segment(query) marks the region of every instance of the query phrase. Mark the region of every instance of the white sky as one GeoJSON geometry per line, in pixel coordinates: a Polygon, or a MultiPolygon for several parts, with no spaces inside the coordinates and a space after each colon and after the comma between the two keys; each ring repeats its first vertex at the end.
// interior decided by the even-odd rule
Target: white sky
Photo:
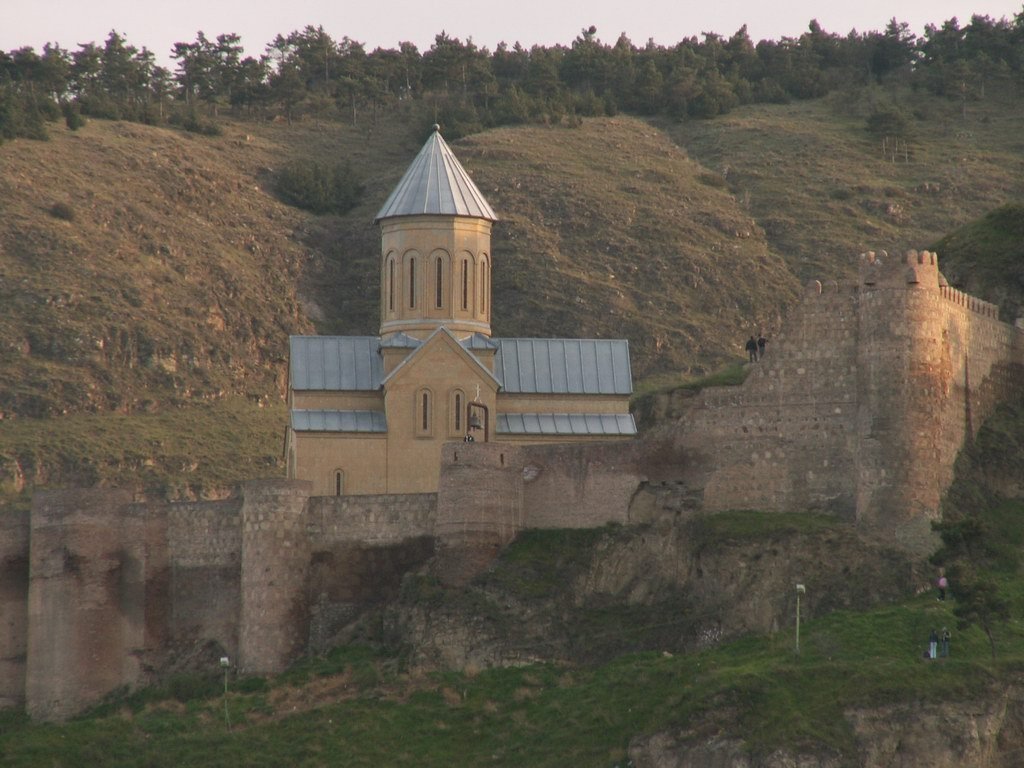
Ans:
{"type": "Polygon", "coordinates": [[[45,42],[55,42],[72,51],[85,42],[101,43],[114,28],[138,48],[147,47],[166,65],[173,42],[192,42],[200,29],[211,39],[222,33],[239,33],[247,55],[259,55],[276,34],[285,34],[312,25],[321,25],[336,40],[346,35],[366,45],[368,51],[376,47],[395,48],[401,40],[414,42],[423,53],[439,31],[493,50],[499,41],[532,45],[570,44],[583,27],[597,25],[600,40],[613,44],[622,31],[638,46],[650,39],[664,46],[706,31],[729,36],[745,23],[754,41],[799,36],[815,17],[827,32],[881,30],[893,15],[920,35],[926,23],[939,24],[955,16],[965,25],[973,14],[1012,18],[1024,10],[1022,0],[904,0],[898,3],[869,0],[834,2],[787,0],[778,3],[749,0],[714,0],[700,3],[686,0],[502,0],[485,3],[469,0],[253,0],[232,2],[213,0],[0,0],[0,49],[7,51],[26,45],[40,50],[45,42]]]}

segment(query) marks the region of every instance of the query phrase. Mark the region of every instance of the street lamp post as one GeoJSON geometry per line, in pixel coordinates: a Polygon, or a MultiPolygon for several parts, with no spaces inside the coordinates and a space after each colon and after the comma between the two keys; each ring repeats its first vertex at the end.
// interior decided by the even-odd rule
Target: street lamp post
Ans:
{"type": "Polygon", "coordinates": [[[795,650],[798,655],[800,652],[800,607],[801,595],[806,593],[806,589],[804,584],[796,584],[796,597],[797,601],[796,606],[796,635],[795,650]]]}
{"type": "Polygon", "coordinates": [[[228,706],[228,676],[230,665],[229,657],[223,655],[220,659],[220,665],[224,672],[224,710],[226,727],[229,732],[231,727],[228,706]]]}

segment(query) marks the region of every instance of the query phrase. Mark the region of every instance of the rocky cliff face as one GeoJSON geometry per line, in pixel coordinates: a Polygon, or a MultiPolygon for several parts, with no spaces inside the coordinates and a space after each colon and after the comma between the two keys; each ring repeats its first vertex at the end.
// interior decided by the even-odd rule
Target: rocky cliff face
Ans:
{"type": "Polygon", "coordinates": [[[848,764],[867,768],[962,768],[1008,768],[1021,765],[1024,739],[1024,710],[1022,680],[992,687],[985,697],[960,701],[936,702],[916,702],[876,708],[849,710],[844,715],[855,734],[858,755],[841,757],[827,754],[797,754],[780,751],[761,757],[749,755],[740,737],[719,737],[701,741],[686,733],[660,733],[635,740],[628,751],[634,768],[837,768],[848,764]]]}
{"type": "Polygon", "coordinates": [[[600,661],[624,652],[658,650],[674,652],[699,649],[749,633],[773,633],[792,624],[795,614],[795,583],[813,583],[800,608],[805,617],[897,599],[925,581],[918,564],[899,553],[880,550],[861,540],[850,527],[824,518],[800,522],[787,516],[758,516],[758,525],[745,528],[756,516],[739,514],[714,517],[665,518],[645,526],[574,532],[533,532],[511,548],[493,569],[464,590],[442,590],[417,577],[406,584],[406,598],[388,615],[389,630],[414,649],[414,659],[425,666],[478,667],[542,660],[600,661]],[[531,536],[537,536],[536,548],[552,552],[547,564],[517,559],[517,546],[532,548],[531,536]]]}

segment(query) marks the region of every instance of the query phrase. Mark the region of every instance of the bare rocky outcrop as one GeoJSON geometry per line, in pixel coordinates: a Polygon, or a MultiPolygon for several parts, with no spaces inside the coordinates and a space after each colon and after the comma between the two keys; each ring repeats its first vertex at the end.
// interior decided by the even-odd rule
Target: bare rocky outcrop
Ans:
{"type": "Polygon", "coordinates": [[[1008,768],[1021,765],[1024,740],[1024,710],[1022,681],[991,688],[986,695],[960,701],[936,702],[910,702],[880,707],[849,710],[844,714],[854,733],[857,754],[840,757],[830,753],[792,753],[781,750],[762,756],[751,754],[741,737],[717,737],[702,740],[692,732],[660,733],[635,739],[628,750],[634,768],[835,768],[852,765],[868,768],[1008,768]]]}
{"type": "Polygon", "coordinates": [[[413,650],[414,661],[427,667],[458,668],[504,665],[540,660],[596,661],[629,651],[656,650],[676,652],[700,649],[751,633],[770,634],[789,627],[795,618],[795,583],[806,582],[809,586],[800,610],[805,617],[897,600],[915,588],[926,588],[927,581],[918,562],[898,552],[879,548],[860,538],[851,524],[832,523],[819,530],[801,531],[784,527],[732,537],[709,518],[664,518],[652,524],[578,534],[592,537],[581,552],[566,552],[565,558],[574,562],[545,575],[539,584],[535,573],[518,573],[514,562],[499,561],[493,569],[465,588],[432,594],[408,588],[405,600],[389,613],[390,632],[413,650]]]}

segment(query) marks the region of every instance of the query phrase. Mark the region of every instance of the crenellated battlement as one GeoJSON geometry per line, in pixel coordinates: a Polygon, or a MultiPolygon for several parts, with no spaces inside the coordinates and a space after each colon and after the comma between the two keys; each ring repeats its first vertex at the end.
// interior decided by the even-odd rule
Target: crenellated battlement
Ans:
{"type": "Polygon", "coordinates": [[[940,285],[940,294],[945,300],[985,317],[997,320],[999,319],[999,310],[998,305],[990,303],[947,285],[940,285]]]}
{"type": "Polygon", "coordinates": [[[859,258],[859,283],[863,286],[895,287],[899,285],[917,285],[929,288],[937,287],[943,281],[938,268],[938,259],[935,252],[908,250],[901,256],[891,256],[884,250],[863,252],[859,258]]]}

